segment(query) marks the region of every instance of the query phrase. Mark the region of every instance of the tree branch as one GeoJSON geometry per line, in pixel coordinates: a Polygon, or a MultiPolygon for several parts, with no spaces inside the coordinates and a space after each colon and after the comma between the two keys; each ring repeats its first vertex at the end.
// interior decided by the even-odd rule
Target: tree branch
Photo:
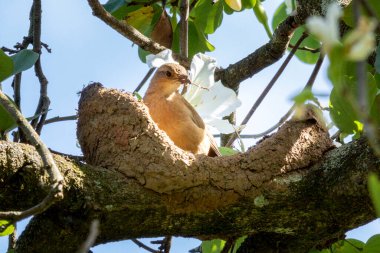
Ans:
{"type": "Polygon", "coordinates": [[[35,115],[38,115],[42,113],[41,117],[36,117],[38,118],[32,120],[31,125],[35,128],[37,133],[40,134],[45,120],[46,119],[50,103],[50,100],[47,94],[48,81],[46,77],[43,72],[41,64],[41,23],[42,15],[41,0],[34,0],[33,2],[32,17],[32,21],[31,19],[32,24],[33,36],[33,51],[39,54],[39,57],[34,65],[35,73],[39,81],[40,85],[40,96],[37,108],[36,107],[35,115]]]}
{"type": "MultiPolygon", "coordinates": [[[[75,163],[55,155],[56,161],[65,178],[65,198],[40,215],[35,216],[19,239],[16,252],[73,252],[85,240],[90,220],[99,219],[102,231],[95,244],[125,239],[166,235],[203,236],[210,238],[222,238],[253,234],[258,238],[284,239],[278,243],[288,245],[298,252],[340,236],[347,230],[370,221],[375,215],[366,187],[368,171],[380,172],[380,159],[374,156],[364,138],[326,153],[332,146],[326,130],[310,115],[303,120],[292,120],[285,123],[278,132],[266,138],[245,153],[233,156],[214,158],[192,155],[177,148],[149,117],[146,107],[132,96],[112,89],[105,89],[95,84],[83,90],[79,108],[78,136],[87,161],[105,168],[75,163]],[[50,236],[41,238],[40,233],[46,233],[50,236]]],[[[44,180],[42,163],[33,148],[28,145],[0,142],[0,180],[3,190],[0,196],[0,209],[24,208],[49,190],[39,183],[44,180]]]]}
{"type": "MultiPolygon", "coordinates": [[[[240,126],[242,126],[246,125],[252,116],[271,89],[275,83],[281,75],[287,66],[302,42],[308,35],[305,32],[299,39],[294,47],[291,51],[288,56],[273,77],[259,97],[253,105],[248,113],[241,123],[240,126]]],[[[233,133],[228,141],[225,146],[230,147],[236,139],[240,133],[242,131],[240,130],[235,133],[233,133]]]]}
{"type": "Polygon", "coordinates": [[[16,222],[30,216],[44,211],[56,201],[62,198],[63,178],[55,163],[51,154],[45,144],[41,140],[38,135],[33,128],[12,103],[5,95],[1,90],[0,92],[0,103],[16,121],[19,127],[23,132],[26,136],[26,137],[36,148],[43,161],[43,166],[49,174],[50,190],[46,197],[38,204],[24,211],[16,211],[0,212],[0,218],[3,219],[11,220],[12,222],[16,222]]]}

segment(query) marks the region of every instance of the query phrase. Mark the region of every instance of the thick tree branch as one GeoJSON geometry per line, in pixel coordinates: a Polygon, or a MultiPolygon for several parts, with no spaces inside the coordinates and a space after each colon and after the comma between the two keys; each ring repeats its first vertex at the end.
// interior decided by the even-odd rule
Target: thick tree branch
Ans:
{"type": "MultiPolygon", "coordinates": [[[[0,219],[6,219],[15,222],[36,214],[40,213],[44,211],[49,207],[56,201],[63,198],[62,191],[63,193],[63,178],[58,168],[53,159],[52,155],[46,146],[41,140],[38,135],[33,128],[29,123],[2,91],[0,91],[0,103],[7,111],[16,121],[19,127],[23,132],[29,142],[35,146],[43,162],[43,167],[47,172],[49,176],[48,181],[49,183],[42,184],[46,186],[50,189],[47,195],[41,202],[34,206],[24,211],[14,211],[0,212],[0,219]]],[[[1,211],[5,209],[0,208],[1,211]]]]}
{"type": "MultiPolygon", "coordinates": [[[[298,252],[305,252],[308,248],[341,236],[345,231],[376,218],[366,188],[368,171],[380,172],[380,159],[375,157],[363,139],[327,152],[332,147],[327,133],[313,117],[300,121],[292,120],[284,124],[277,133],[265,139],[246,153],[228,157],[213,158],[202,156],[194,156],[175,147],[165,134],[151,121],[145,106],[130,95],[114,90],[108,90],[94,84],[83,91],[79,109],[78,135],[87,161],[104,167],[76,164],[55,155],[56,162],[65,177],[65,198],[42,214],[35,216],[19,239],[16,252],[75,252],[86,238],[90,221],[99,219],[101,232],[95,244],[124,239],[165,235],[200,236],[204,238],[225,237],[255,234],[255,238],[279,239],[279,245],[286,245],[298,252]],[[50,237],[41,237],[39,233],[47,233],[50,237]]],[[[40,183],[47,179],[42,164],[34,149],[28,145],[0,142],[0,178],[2,193],[0,197],[0,209],[26,208],[49,191],[40,183]]]]}

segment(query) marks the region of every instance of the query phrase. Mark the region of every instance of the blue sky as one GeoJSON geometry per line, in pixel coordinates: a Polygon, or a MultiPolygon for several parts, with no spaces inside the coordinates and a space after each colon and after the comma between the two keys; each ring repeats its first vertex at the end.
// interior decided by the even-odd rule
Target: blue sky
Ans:
{"type": "MultiPolygon", "coordinates": [[[[49,95],[52,102],[49,117],[75,114],[79,97],[77,93],[87,84],[92,81],[102,82],[104,86],[133,91],[149,68],[138,59],[136,46],[93,16],[86,0],[42,1],[43,10],[42,41],[50,45],[52,53],[43,52],[42,60],[43,70],[49,81],[49,95]]],[[[209,55],[216,58],[220,66],[225,67],[243,58],[268,41],[265,31],[257,21],[251,10],[229,16],[224,14],[223,24],[215,33],[209,36],[209,40],[217,49],[209,55]]],[[[280,117],[292,106],[291,98],[301,90],[308,78],[313,66],[304,64],[294,59],[274,87],[252,118],[243,133],[257,133],[265,130],[277,122],[280,117]]],[[[12,47],[16,42],[20,42],[27,33],[29,11],[32,0],[13,0],[0,3],[0,46],[12,47]]],[[[50,148],[65,153],[80,154],[76,139],[76,125],[74,121],[46,125],[41,136],[50,148]]],[[[238,111],[238,122],[240,122],[256,99],[277,70],[282,60],[242,83],[238,96],[244,103],[238,111]]],[[[36,107],[39,87],[33,71],[29,70],[23,74],[22,91],[22,109],[25,115],[29,116],[33,114],[36,107]]],[[[93,253],[114,252],[146,252],[129,242],[120,242],[98,246],[93,249],[93,253]]],[[[371,234],[380,233],[379,220],[348,235],[365,241],[371,234]]],[[[198,245],[199,241],[191,239],[179,239],[174,242],[172,253],[185,252],[198,245]]],[[[316,81],[315,91],[327,94],[332,87],[326,77],[326,71],[322,70],[316,81]]],[[[270,20],[275,9],[282,1],[273,0],[263,2],[270,20]]],[[[7,243],[6,238],[0,238],[0,253],[6,251],[7,243]]],[[[12,96],[9,79],[3,83],[4,91],[12,96]]],[[[246,146],[252,145],[255,141],[245,141],[246,146]]],[[[327,105],[326,99],[322,99],[323,104],[327,105]]]]}

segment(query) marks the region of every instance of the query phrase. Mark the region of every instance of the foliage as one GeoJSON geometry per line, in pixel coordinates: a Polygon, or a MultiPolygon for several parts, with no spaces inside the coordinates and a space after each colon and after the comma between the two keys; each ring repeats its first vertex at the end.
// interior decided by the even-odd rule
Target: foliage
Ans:
{"type": "Polygon", "coordinates": [[[11,56],[7,56],[4,52],[4,51],[0,49],[0,60],[1,64],[0,73],[0,82],[3,81],[11,76],[21,72],[28,69],[32,67],[37,60],[39,55],[31,50],[26,49],[22,50],[11,56]]]}
{"type": "MultiPolygon", "coordinates": [[[[201,246],[202,250],[202,253],[221,253],[226,243],[226,241],[219,239],[215,239],[213,240],[203,241],[201,246]]],[[[229,249],[228,253],[236,253],[239,248],[244,241],[247,237],[248,236],[244,236],[239,238],[234,242],[234,243],[230,250],[229,249]]]]}
{"type": "Polygon", "coordinates": [[[378,253],[380,248],[380,234],[377,234],[368,239],[369,240],[365,243],[359,240],[355,239],[347,239],[339,241],[335,243],[328,248],[320,251],[314,249],[309,251],[309,253],[378,253]]]}
{"type": "Polygon", "coordinates": [[[366,127],[372,127],[376,129],[379,125],[379,118],[380,98],[379,85],[376,70],[370,65],[363,62],[375,50],[375,40],[374,31],[376,22],[364,16],[361,16],[356,27],[341,38],[338,31],[338,19],[342,14],[338,4],[330,4],[325,18],[319,17],[310,17],[307,21],[307,26],[310,31],[320,39],[323,44],[323,51],[327,54],[330,61],[328,68],[328,76],[333,86],[330,96],[330,116],[333,122],[339,129],[343,136],[352,135],[357,138],[361,135],[366,127]]]}
{"type": "MultiPolygon", "coordinates": [[[[358,64],[367,58],[372,51],[372,46],[361,44],[360,38],[368,38],[367,42],[371,41],[371,20],[363,21],[360,31],[360,24],[355,26],[352,5],[344,10],[342,19],[355,30],[340,39],[325,52],[329,58],[328,71],[328,77],[333,87],[330,96],[329,106],[331,119],[337,128],[345,135],[351,135],[355,138],[359,137],[365,130],[367,124],[372,124],[374,128],[379,128],[380,124],[380,46],[376,48],[377,57],[374,67],[366,63],[364,72],[359,73],[358,64]],[[366,103],[364,112],[361,104],[359,80],[364,80],[365,93],[364,98],[366,103]],[[363,47],[367,50],[361,55],[363,47]]],[[[224,14],[228,15],[241,11],[251,9],[259,22],[264,28],[268,36],[272,38],[272,31],[277,28],[280,23],[288,17],[286,4],[282,3],[277,9],[272,19],[272,30],[268,24],[268,18],[260,0],[222,0],[216,1],[204,0],[194,1],[190,2],[191,9],[189,15],[189,58],[197,58],[199,53],[212,52],[215,48],[209,40],[209,35],[215,33],[222,23],[224,14]]],[[[179,6],[181,1],[167,1],[164,7],[158,2],[147,0],[110,0],[102,6],[115,17],[134,27],[143,34],[156,40],[153,34],[163,16],[170,25],[167,36],[172,36],[169,46],[174,52],[179,53],[180,35],[179,6]]],[[[38,59],[39,55],[31,50],[23,49],[10,57],[0,49],[0,82],[33,66],[38,59]]],[[[345,253],[358,252],[368,253],[379,252],[380,244],[380,235],[374,235],[365,243],[355,239],[342,240],[321,251],[311,249],[310,253],[327,252],[345,253]]],[[[303,41],[301,45],[305,50],[297,50],[296,55],[303,63],[314,64],[319,58],[321,43],[326,44],[320,37],[312,34],[303,41]]],[[[370,175],[368,186],[378,217],[380,217],[380,181],[376,175],[370,175]]],[[[0,107],[0,133],[7,132],[16,127],[16,122],[1,105],[0,107]]],[[[202,253],[216,253],[221,252],[226,242],[218,239],[202,242],[202,253]]],[[[308,101],[317,101],[312,89],[306,89],[293,98],[297,106],[302,105],[308,101]]],[[[4,236],[13,232],[14,226],[7,221],[0,220],[0,236],[4,236]]],[[[306,26],[299,26],[290,40],[290,44],[294,45],[306,30],[306,26]]],[[[375,13],[380,16],[380,2],[376,0],[368,0],[375,13]]],[[[236,241],[229,253],[235,253],[247,236],[243,236],[236,241]]],[[[223,155],[232,155],[238,153],[236,150],[221,146],[220,150],[223,155]]],[[[138,53],[142,61],[146,61],[147,52],[139,48],[138,53]]],[[[139,93],[134,93],[138,100],[142,99],[139,93]]],[[[367,13],[361,10],[361,15],[366,17],[367,13]]],[[[218,87],[217,94],[223,94],[218,87]]],[[[222,99],[228,101],[228,94],[222,99]]],[[[205,96],[207,101],[211,101],[210,97],[205,96]]],[[[235,108],[227,113],[228,114],[237,109],[235,108]]],[[[213,72],[211,76],[214,83],[213,72]]]]}
{"type": "Polygon", "coordinates": [[[219,150],[223,156],[227,156],[232,155],[239,153],[240,152],[236,150],[231,148],[225,147],[219,147],[219,150]]]}
{"type": "MultiPolygon", "coordinates": [[[[0,73],[0,82],[16,74],[26,70],[32,67],[38,58],[38,54],[30,50],[26,49],[22,50],[11,56],[6,55],[0,48],[0,60],[1,64],[0,73]]],[[[11,130],[17,126],[16,122],[8,112],[0,104],[0,133],[4,133],[11,130]]],[[[7,98],[13,102],[11,98],[9,97],[7,98]]]]}
{"type": "Polygon", "coordinates": [[[380,181],[378,177],[374,174],[370,174],[368,183],[369,191],[371,197],[377,214],[377,217],[380,217],[380,181]]]}
{"type": "MultiPolygon", "coordinates": [[[[305,63],[312,64],[316,63],[319,57],[319,53],[317,51],[317,53],[309,51],[302,50],[298,50],[295,54],[299,60],[300,60],[305,63]]],[[[286,7],[285,3],[282,3],[277,9],[274,14],[272,22],[272,29],[275,30],[280,23],[287,18],[286,7]]],[[[320,44],[313,36],[309,36],[301,43],[300,47],[304,47],[313,50],[320,48],[320,44]]],[[[296,30],[290,41],[290,44],[294,45],[299,39],[305,31],[305,27],[301,26],[296,29],[296,30]]]]}
{"type": "MultiPolygon", "coordinates": [[[[189,28],[188,54],[190,58],[199,52],[203,53],[213,51],[215,48],[208,39],[208,35],[212,34],[219,28],[222,23],[224,13],[230,15],[230,14],[248,9],[253,9],[254,13],[258,20],[263,26],[269,37],[271,33],[268,23],[268,18],[264,8],[259,0],[221,0],[217,1],[203,0],[196,1],[194,0],[190,2],[190,10],[188,24],[189,28]]],[[[158,21],[158,17],[162,14],[163,9],[168,10],[168,19],[171,21],[173,41],[171,48],[174,52],[179,53],[179,44],[180,38],[179,27],[179,9],[180,1],[171,2],[167,1],[165,8],[158,4],[153,4],[147,5],[147,0],[110,0],[103,5],[105,9],[118,19],[123,20],[134,27],[148,37],[152,36],[152,32],[158,21]]],[[[140,59],[144,62],[148,53],[139,48],[139,52],[140,59]]]]}
{"type": "Polygon", "coordinates": [[[15,228],[15,226],[8,221],[6,220],[0,220],[0,236],[6,236],[12,233],[13,233],[13,232],[15,228]]]}

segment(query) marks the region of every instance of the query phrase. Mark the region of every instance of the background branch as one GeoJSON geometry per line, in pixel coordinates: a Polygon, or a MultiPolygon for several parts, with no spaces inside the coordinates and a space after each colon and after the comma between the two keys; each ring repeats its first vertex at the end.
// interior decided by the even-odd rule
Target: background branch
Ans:
{"type": "MultiPolygon", "coordinates": [[[[287,57],[274,76],[256,101],[246,116],[241,123],[240,126],[245,126],[248,122],[252,116],[271,89],[275,83],[281,75],[302,42],[308,35],[304,33],[297,42],[296,44],[287,57]]],[[[238,130],[236,133],[232,134],[232,135],[229,140],[225,146],[230,147],[236,139],[239,134],[240,134],[241,130],[238,130]]]]}

